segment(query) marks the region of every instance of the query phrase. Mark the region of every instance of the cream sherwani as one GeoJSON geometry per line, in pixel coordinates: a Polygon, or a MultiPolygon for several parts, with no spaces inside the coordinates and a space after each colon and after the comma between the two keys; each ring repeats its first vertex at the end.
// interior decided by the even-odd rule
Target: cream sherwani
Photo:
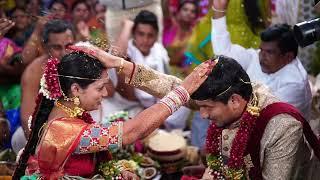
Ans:
{"type": "MultiPolygon", "coordinates": [[[[303,133],[302,124],[289,115],[281,114],[272,118],[267,125],[264,133],[260,142],[260,165],[262,168],[262,178],[267,180],[272,179],[278,180],[296,179],[297,174],[301,177],[306,177],[301,175],[303,175],[307,167],[304,166],[304,162],[310,158],[311,154],[303,138],[303,133]]],[[[225,157],[229,157],[232,143],[239,128],[237,122],[222,131],[222,153],[225,157]]],[[[254,91],[258,97],[260,110],[264,108],[268,105],[280,101],[274,96],[273,96],[265,86],[260,84],[254,86],[254,91]]],[[[202,179],[212,179],[207,170],[202,179]]]]}
{"type": "MultiPolygon", "coordinates": [[[[290,179],[305,178],[308,174],[308,164],[311,154],[305,142],[301,123],[290,116],[285,114],[281,114],[272,118],[267,125],[263,136],[260,142],[260,163],[262,170],[263,179],[270,180],[270,179],[274,180],[283,179],[283,180],[290,179]]],[[[174,76],[165,75],[143,66],[138,66],[134,74],[133,79],[131,84],[152,94],[161,97],[171,90],[176,85],[182,81],[174,76]],[[161,83],[161,87],[157,86],[161,83]]],[[[274,96],[273,96],[265,86],[258,84],[254,86],[254,91],[257,95],[259,100],[259,107],[263,108],[272,103],[280,101],[274,96]]],[[[231,145],[239,128],[235,125],[231,128],[223,130],[222,135],[223,139],[222,146],[222,152],[224,156],[228,157],[230,154],[231,145]]],[[[205,173],[203,179],[213,179],[205,173]]],[[[319,177],[315,177],[312,179],[316,179],[319,177]]]]}

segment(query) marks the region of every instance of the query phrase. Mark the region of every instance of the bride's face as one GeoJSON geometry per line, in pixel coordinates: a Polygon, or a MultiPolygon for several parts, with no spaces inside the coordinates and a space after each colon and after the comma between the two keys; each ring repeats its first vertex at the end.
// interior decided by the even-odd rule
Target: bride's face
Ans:
{"type": "Polygon", "coordinates": [[[78,95],[80,100],[80,107],[88,111],[96,110],[100,108],[102,99],[108,95],[108,93],[106,87],[110,80],[108,77],[107,71],[106,70],[102,72],[101,79],[95,81],[87,86],[88,87],[84,89],[80,88],[78,95]]]}

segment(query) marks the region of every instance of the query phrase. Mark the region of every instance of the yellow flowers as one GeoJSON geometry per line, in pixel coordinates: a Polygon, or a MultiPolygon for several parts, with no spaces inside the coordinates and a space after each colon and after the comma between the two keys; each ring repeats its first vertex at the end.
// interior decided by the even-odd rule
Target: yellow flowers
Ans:
{"type": "Polygon", "coordinates": [[[135,161],[131,160],[121,160],[117,162],[116,161],[116,165],[120,171],[127,171],[134,172],[138,169],[138,165],[135,161]]]}

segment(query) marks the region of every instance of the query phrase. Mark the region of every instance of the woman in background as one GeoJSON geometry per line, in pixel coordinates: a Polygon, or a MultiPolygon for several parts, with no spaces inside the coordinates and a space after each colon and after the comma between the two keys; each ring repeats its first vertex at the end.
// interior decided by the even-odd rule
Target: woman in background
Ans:
{"type": "MultiPolygon", "coordinates": [[[[227,24],[230,34],[232,42],[240,45],[246,48],[258,48],[260,41],[259,32],[267,27],[271,22],[271,11],[269,5],[269,0],[230,0],[228,7],[226,10],[227,24]]],[[[214,55],[211,44],[211,17],[215,10],[210,9],[207,15],[201,18],[194,28],[192,35],[188,44],[188,48],[186,52],[186,56],[188,57],[188,62],[193,68],[197,65],[214,55]]],[[[212,0],[210,0],[209,7],[212,7],[212,0]]]]}
{"type": "Polygon", "coordinates": [[[170,58],[170,64],[174,74],[179,74],[183,73],[183,69],[184,65],[186,59],[185,58],[184,53],[187,47],[187,43],[192,33],[192,29],[195,23],[198,16],[198,6],[196,2],[191,0],[182,1],[179,5],[176,13],[171,12],[169,8],[169,0],[162,0],[162,6],[164,18],[164,28],[162,41],[164,46],[167,50],[170,58]]]}
{"type": "MultiPolygon", "coordinates": [[[[228,7],[226,10],[227,26],[232,42],[240,45],[246,48],[258,48],[260,41],[259,32],[269,25],[270,21],[270,13],[269,0],[230,0],[228,7]]],[[[201,18],[194,28],[190,39],[188,43],[188,47],[185,53],[187,57],[187,63],[189,67],[188,72],[191,72],[194,67],[209,58],[214,56],[214,54],[211,43],[211,18],[213,13],[220,10],[211,9],[212,5],[212,0],[210,0],[209,5],[210,9],[207,15],[201,18]]],[[[191,130],[191,144],[202,149],[205,143],[206,131],[209,124],[208,121],[203,120],[198,112],[196,112],[192,121],[191,130]]]]}

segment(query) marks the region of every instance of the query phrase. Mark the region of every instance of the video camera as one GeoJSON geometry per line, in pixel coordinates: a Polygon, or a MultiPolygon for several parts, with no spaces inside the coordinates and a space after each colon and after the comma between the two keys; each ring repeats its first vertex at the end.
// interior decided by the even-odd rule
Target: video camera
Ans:
{"type": "MultiPolygon", "coordinates": [[[[305,47],[315,42],[320,40],[320,18],[319,18],[308,21],[306,21],[296,24],[293,28],[294,34],[296,39],[298,43],[301,47],[305,47]]],[[[314,8],[319,11],[320,11],[320,0],[315,0],[314,4],[314,8]]]]}

